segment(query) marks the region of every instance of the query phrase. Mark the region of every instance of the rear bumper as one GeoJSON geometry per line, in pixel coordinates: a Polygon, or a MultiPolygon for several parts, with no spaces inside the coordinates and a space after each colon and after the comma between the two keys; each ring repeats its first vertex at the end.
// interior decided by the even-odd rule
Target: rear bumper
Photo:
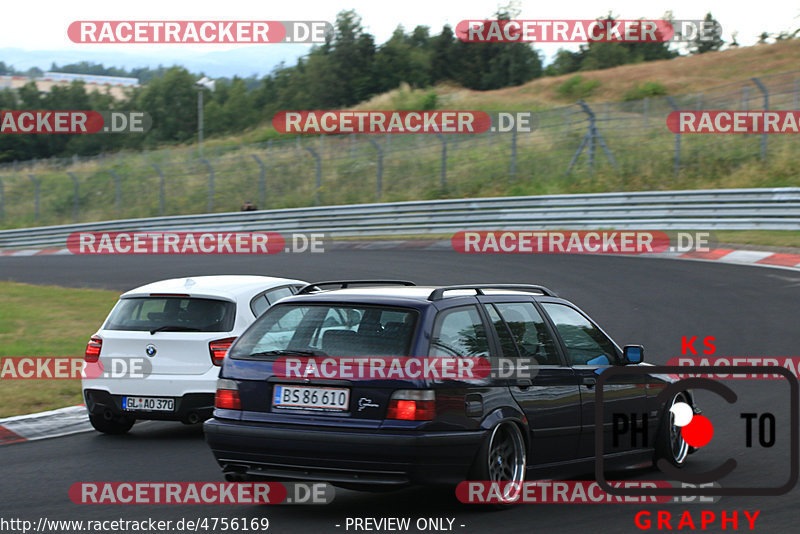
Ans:
{"type": "Polygon", "coordinates": [[[219,367],[212,366],[202,374],[151,374],[143,378],[139,377],[133,378],[82,378],[82,390],[102,390],[114,395],[128,395],[174,397],[181,397],[187,394],[196,393],[209,393],[213,395],[216,389],[216,382],[219,376],[219,367]]]}
{"type": "MultiPolygon", "coordinates": [[[[129,416],[145,420],[165,420],[180,421],[191,423],[202,421],[209,418],[213,415],[214,403],[214,393],[190,393],[175,398],[175,410],[170,412],[148,411],[129,411],[122,408],[122,395],[113,395],[106,390],[84,389],[83,394],[86,407],[90,414],[101,416],[110,410],[114,417],[129,416]]],[[[163,397],[172,397],[169,395],[157,395],[163,397]]]]}
{"type": "Polygon", "coordinates": [[[366,485],[399,486],[409,484],[455,484],[466,479],[471,465],[487,431],[445,431],[431,432],[369,431],[340,428],[289,427],[210,418],[204,425],[205,437],[223,471],[279,479],[295,479],[366,485]]]}

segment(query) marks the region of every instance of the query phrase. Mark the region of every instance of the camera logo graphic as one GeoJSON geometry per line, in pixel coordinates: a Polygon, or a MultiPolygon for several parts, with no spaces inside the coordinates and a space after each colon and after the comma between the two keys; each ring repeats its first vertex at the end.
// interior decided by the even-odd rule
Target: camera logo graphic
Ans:
{"type": "Polygon", "coordinates": [[[713,435],[713,425],[707,417],[699,414],[695,415],[691,406],[684,402],[677,402],[671,406],[669,411],[672,418],[672,424],[680,428],[681,437],[689,445],[696,448],[702,447],[709,443],[713,435]]]}
{"type": "MultiPolygon", "coordinates": [[[[785,367],[777,366],[627,366],[606,368],[598,375],[595,392],[595,475],[598,485],[609,494],[631,496],[773,496],[787,494],[797,483],[800,464],[800,431],[798,425],[798,411],[800,404],[800,395],[797,378],[785,367]],[[728,458],[712,469],[698,473],[688,469],[680,469],[664,458],[658,460],[655,465],[663,472],[665,479],[689,483],[679,488],[633,488],[613,487],[605,478],[604,450],[607,430],[610,425],[614,448],[627,436],[632,446],[648,442],[648,429],[651,424],[653,413],[613,413],[609,421],[605,419],[607,407],[603,405],[604,389],[614,390],[614,379],[621,380],[647,382],[650,375],[696,375],[667,384],[656,398],[658,407],[665,407],[662,416],[669,418],[670,426],[679,428],[680,436],[688,446],[699,449],[711,443],[715,429],[710,417],[698,413],[686,402],[676,400],[681,392],[689,390],[707,390],[725,400],[725,405],[735,410],[739,396],[730,388],[719,381],[701,376],[744,375],[781,375],[789,385],[789,439],[788,480],[780,485],[765,487],[708,487],[709,483],[717,481],[732,473],[738,465],[734,458],[728,458]]],[[[776,418],[771,412],[760,413],[742,412],[739,417],[743,424],[742,436],[746,447],[757,445],[766,449],[775,445],[776,418]]]]}

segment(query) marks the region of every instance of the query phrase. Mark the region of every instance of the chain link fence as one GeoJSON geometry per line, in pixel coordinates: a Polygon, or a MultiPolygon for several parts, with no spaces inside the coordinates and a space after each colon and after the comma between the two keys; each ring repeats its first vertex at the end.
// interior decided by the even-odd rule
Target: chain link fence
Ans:
{"type": "MultiPolygon", "coordinates": [[[[666,116],[674,110],[800,110],[800,70],[734,83],[703,92],[612,103],[580,103],[533,113],[535,128],[528,132],[488,132],[480,134],[413,134],[304,136],[236,146],[207,146],[201,157],[193,147],[153,151],[0,164],[0,227],[8,228],[155,216],[237,211],[246,200],[264,209],[425,199],[586,192],[685,189],[731,185],[716,182],[746,164],[779,163],[797,148],[797,135],[735,134],[674,134],[667,129],[666,116]]],[[[760,183],[757,176],[747,176],[739,186],[770,186],[791,184],[760,183]]],[[[787,181],[796,175],[796,168],[787,169],[787,181]]]]}

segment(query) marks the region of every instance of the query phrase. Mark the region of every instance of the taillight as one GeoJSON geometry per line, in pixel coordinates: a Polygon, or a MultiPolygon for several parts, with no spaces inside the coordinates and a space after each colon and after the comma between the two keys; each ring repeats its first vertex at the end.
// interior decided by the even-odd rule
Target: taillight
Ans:
{"type": "Polygon", "coordinates": [[[92,336],[87,344],[85,352],[85,361],[91,363],[98,362],[102,346],[102,339],[98,336],[92,336]]]}
{"type": "Polygon", "coordinates": [[[215,397],[215,408],[226,409],[241,410],[241,402],[236,382],[226,379],[218,379],[215,397]]]}
{"type": "Polygon", "coordinates": [[[224,358],[228,350],[237,337],[232,337],[224,339],[212,341],[209,344],[210,355],[213,364],[220,367],[224,358]]]}
{"type": "Polygon", "coordinates": [[[399,390],[394,392],[390,398],[386,418],[389,419],[419,421],[433,420],[435,414],[435,392],[431,390],[399,390]]]}

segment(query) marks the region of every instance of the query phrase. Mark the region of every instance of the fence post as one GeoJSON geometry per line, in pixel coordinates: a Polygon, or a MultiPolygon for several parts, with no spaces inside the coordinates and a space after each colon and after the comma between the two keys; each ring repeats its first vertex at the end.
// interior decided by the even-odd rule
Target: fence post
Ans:
{"type": "Polygon", "coordinates": [[[108,170],[114,180],[115,184],[115,209],[119,210],[120,206],[121,198],[121,180],[118,174],[113,170],[108,170]]]}
{"type": "Polygon", "coordinates": [[[4,192],[4,184],[1,178],[0,179],[0,220],[4,220],[5,215],[4,214],[5,195],[4,192]]]}
{"type": "Polygon", "coordinates": [[[213,166],[209,163],[207,159],[201,159],[200,161],[206,166],[209,172],[208,200],[207,203],[207,212],[211,213],[214,209],[214,190],[215,172],[213,166]]]}
{"type": "Polygon", "coordinates": [[[571,124],[572,114],[572,110],[571,106],[564,107],[565,111],[564,126],[564,132],[566,135],[569,131],[569,128],[571,124]]]}
{"type": "MultiPolygon", "coordinates": [[[[762,93],[763,95],[763,108],[765,112],[768,111],[769,105],[769,94],[768,90],[764,84],[756,76],[750,79],[752,79],[762,93]]],[[[767,136],[766,129],[761,136],[761,142],[760,159],[765,162],[767,155],[767,136]]]]}
{"type": "Polygon", "coordinates": [[[260,166],[259,187],[259,201],[263,209],[267,208],[266,207],[266,167],[262,160],[255,154],[251,154],[251,156],[256,162],[260,166]]]}
{"type": "Polygon", "coordinates": [[[165,210],[165,178],[164,174],[160,168],[156,163],[151,164],[159,175],[159,215],[163,217],[165,210]]]}
{"type": "Polygon", "coordinates": [[[511,146],[510,169],[510,181],[514,181],[516,176],[517,145],[517,129],[518,128],[514,127],[511,132],[511,146]]]}
{"type": "Polygon", "coordinates": [[[620,170],[610,150],[606,144],[602,136],[598,131],[596,125],[596,117],[594,113],[585,101],[581,100],[576,103],[583,109],[583,111],[587,114],[589,122],[589,128],[572,158],[568,166],[567,173],[568,176],[570,172],[587,143],[589,144],[589,159],[590,171],[593,175],[594,169],[594,162],[595,144],[596,142],[600,144],[611,164],[618,170],[620,170]]]}
{"type": "Polygon", "coordinates": [[[40,214],[40,186],[41,180],[36,178],[34,174],[29,174],[28,177],[33,182],[35,189],[34,215],[34,220],[38,222],[40,214]]]}
{"type": "MultiPolygon", "coordinates": [[[[673,166],[675,176],[679,175],[680,168],[681,146],[681,134],[676,132],[675,137],[674,160],[673,166]]],[[[667,95],[666,98],[668,102],[674,111],[679,111],[679,107],[675,101],[672,97],[667,95]]]]}
{"type": "Polygon", "coordinates": [[[79,184],[78,179],[73,172],[67,172],[68,176],[70,177],[73,182],[74,187],[73,204],[73,218],[75,223],[77,223],[79,219],[79,184]]]}
{"type": "Polygon", "coordinates": [[[383,151],[379,144],[374,139],[368,138],[369,141],[376,150],[378,157],[377,163],[376,184],[376,200],[380,202],[382,195],[382,189],[383,167],[383,151]]]}
{"type": "Polygon", "coordinates": [[[315,201],[315,206],[320,204],[321,174],[321,157],[317,151],[310,147],[305,147],[306,150],[310,152],[315,159],[316,163],[316,178],[315,201]]]}
{"type": "Polygon", "coordinates": [[[447,153],[447,141],[443,134],[437,133],[436,135],[438,136],[442,144],[441,169],[441,176],[440,181],[442,192],[446,191],[446,175],[447,153]]]}

